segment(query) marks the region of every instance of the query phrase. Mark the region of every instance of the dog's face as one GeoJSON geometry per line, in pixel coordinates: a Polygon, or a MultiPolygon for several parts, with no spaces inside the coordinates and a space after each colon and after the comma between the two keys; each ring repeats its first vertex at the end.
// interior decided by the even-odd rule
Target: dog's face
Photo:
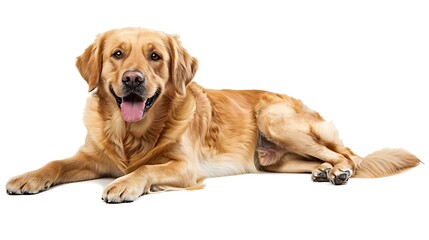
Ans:
{"type": "Polygon", "coordinates": [[[177,94],[184,95],[186,91],[186,86],[192,79],[197,69],[197,60],[189,55],[179,42],[177,36],[173,36],[160,32],[138,28],[126,28],[109,31],[98,36],[95,42],[88,47],[82,55],[78,57],[76,64],[82,76],[88,83],[90,92],[98,87],[98,91],[102,91],[108,95],[111,104],[116,104],[121,110],[123,119],[127,122],[139,122],[156,102],[159,97],[164,94],[177,94]]]}

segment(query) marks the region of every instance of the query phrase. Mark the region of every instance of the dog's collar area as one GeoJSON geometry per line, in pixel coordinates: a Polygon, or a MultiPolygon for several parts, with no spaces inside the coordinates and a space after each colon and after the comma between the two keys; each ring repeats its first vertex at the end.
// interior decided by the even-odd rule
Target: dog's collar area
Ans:
{"type": "MultiPolygon", "coordinates": [[[[145,111],[149,110],[153,105],[154,103],[157,99],[161,93],[161,90],[159,89],[158,88],[154,95],[146,100],[145,105],[145,111]]],[[[123,100],[121,97],[117,96],[113,89],[113,88],[110,84],[109,89],[111,93],[114,97],[119,108],[121,108],[121,105],[123,100]]]]}

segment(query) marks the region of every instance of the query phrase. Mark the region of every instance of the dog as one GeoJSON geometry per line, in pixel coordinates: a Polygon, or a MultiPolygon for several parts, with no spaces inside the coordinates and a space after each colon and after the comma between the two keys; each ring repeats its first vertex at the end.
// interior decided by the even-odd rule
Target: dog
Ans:
{"type": "Polygon", "coordinates": [[[11,178],[6,185],[7,194],[15,195],[39,193],[55,185],[105,177],[117,178],[104,189],[102,199],[107,203],[133,202],[144,194],[156,191],[201,188],[203,179],[211,177],[261,172],[310,173],[314,182],[330,182],[336,185],[344,184],[352,177],[381,177],[396,174],[418,165],[420,161],[416,156],[402,149],[383,149],[362,158],[343,145],[333,123],[326,121],[316,112],[307,107],[299,100],[286,95],[259,90],[208,90],[192,81],[198,67],[198,61],[181,45],[178,36],[143,28],[123,28],[108,31],[98,35],[94,42],[77,58],[76,66],[92,93],[87,102],[84,120],[87,131],[85,142],[75,155],[67,159],[53,161],[39,169],[11,178]]]}

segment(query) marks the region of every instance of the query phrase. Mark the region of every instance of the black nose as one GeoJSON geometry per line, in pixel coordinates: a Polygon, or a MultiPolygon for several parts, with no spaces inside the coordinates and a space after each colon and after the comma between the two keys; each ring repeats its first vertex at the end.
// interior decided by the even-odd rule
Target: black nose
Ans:
{"type": "Polygon", "coordinates": [[[145,79],[143,74],[139,71],[129,70],[131,71],[127,71],[123,74],[122,79],[123,84],[130,87],[135,87],[141,85],[144,81],[145,79]]]}

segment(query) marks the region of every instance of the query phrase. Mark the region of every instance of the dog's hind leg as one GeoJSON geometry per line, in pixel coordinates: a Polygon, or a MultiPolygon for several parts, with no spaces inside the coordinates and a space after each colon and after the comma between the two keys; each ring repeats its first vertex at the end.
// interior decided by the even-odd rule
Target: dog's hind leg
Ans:
{"type": "Polygon", "coordinates": [[[284,149],[299,156],[303,156],[303,160],[320,159],[320,163],[327,162],[327,164],[318,165],[312,164],[305,165],[308,167],[314,167],[313,171],[313,180],[318,181],[329,181],[336,185],[346,183],[349,178],[355,173],[356,165],[361,158],[356,155],[349,149],[343,146],[335,127],[331,122],[327,122],[317,113],[306,107],[301,101],[281,95],[268,94],[262,97],[256,108],[256,118],[258,127],[261,133],[271,142],[275,143],[280,149],[284,149]],[[323,172],[328,176],[323,179],[323,172]]]}
{"type": "Polygon", "coordinates": [[[316,182],[329,182],[328,175],[333,167],[331,163],[327,162],[323,162],[319,159],[312,157],[299,155],[280,148],[280,147],[269,141],[264,137],[264,136],[260,136],[256,150],[256,157],[259,165],[262,170],[272,172],[297,173],[312,173],[312,180],[316,182]]]}
{"type": "Polygon", "coordinates": [[[270,141],[263,135],[259,133],[256,150],[256,158],[261,169],[265,171],[274,172],[304,173],[311,173],[321,165],[322,161],[313,157],[299,155],[282,148],[276,144],[270,141]]]}
{"type": "Polygon", "coordinates": [[[294,173],[311,173],[321,165],[322,161],[314,158],[311,159],[307,157],[302,156],[292,153],[286,153],[275,161],[275,162],[269,165],[261,165],[261,169],[265,171],[273,172],[294,173]]]}

